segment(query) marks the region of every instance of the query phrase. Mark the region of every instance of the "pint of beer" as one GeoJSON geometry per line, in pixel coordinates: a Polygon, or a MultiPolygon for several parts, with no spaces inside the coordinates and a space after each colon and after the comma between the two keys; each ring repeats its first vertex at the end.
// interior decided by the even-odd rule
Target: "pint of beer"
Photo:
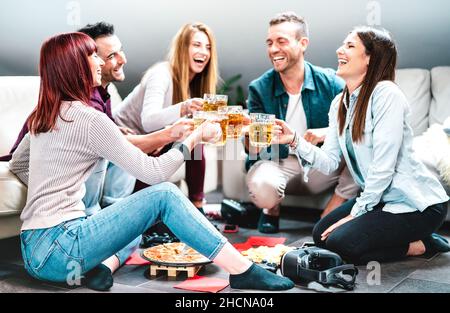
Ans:
{"type": "Polygon", "coordinates": [[[219,146],[223,146],[226,144],[228,129],[228,118],[226,114],[223,114],[217,113],[217,116],[215,120],[213,120],[219,122],[222,132],[222,134],[221,139],[214,144],[214,145],[219,146]]]}
{"type": "Polygon", "coordinates": [[[228,119],[228,129],[227,138],[239,138],[241,135],[243,124],[243,119],[244,119],[242,106],[226,106],[224,107],[220,107],[218,110],[219,113],[223,113],[227,115],[228,119]]]}
{"type": "Polygon", "coordinates": [[[201,111],[195,111],[193,115],[194,126],[194,130],[195,129],[207,119],[207,112],[201,111]]]}
{"type": "Polygon", "coordinates": [[[226,95],[205,94],[204,94],[203,103],[203,110],[206,111],[218,111],[219,106],[220,107],[227,106],[228,96],[226,95]]]}
{"type": "Polygon", "coordinates": [[[222,134],[220,138],[217,142],[213,143],[207,142],[200,142],[203,144],[212,144],[216,146],[221,146],[225,145],[227,136],[228,119],[226,114],[216,112],[206,111],[208,112],[202,111],[196,111],[193,116],[194,122],[194,129],[200,125],[207,120],[208,121],[216,123],[220,123],[219,124],[221,128],[222,134]]]}
{"type": "Polygon", "coordinates": [[[228,96],[226,95],[216,95],[215,98],[216,102],[215,103],[217,107],[216,111],[217,109],[221,107],[227,106],[228,100],[228,96]]]}
{"type": "Polygon", "coordinates": [[[249,127],[249,138],[251,146],[260,147],[266,147],[270,145],[272,140],[273,133],[273,129],[275,122],[275,115],[270,114],[256,113],[251,113],[250,115],[251,123],[249,127]]]}

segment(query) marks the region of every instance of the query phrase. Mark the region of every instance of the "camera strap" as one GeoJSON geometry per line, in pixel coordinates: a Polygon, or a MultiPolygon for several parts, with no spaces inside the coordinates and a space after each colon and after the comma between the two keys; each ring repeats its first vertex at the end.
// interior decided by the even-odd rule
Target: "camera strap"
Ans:
{"type": "Polygon", "coordinates": [[[307,269],[298,265],[297,268],[297,274],[299,278],[308,281],[315,281],[320,283],[326,286],[330,286],[332,285],[339,286],[347,290],[352,290],[354,289],[356,277],[358,273],[358,269],[352,264],[346,264],[331,268],[327,270],[322,271],[307,269]]]}

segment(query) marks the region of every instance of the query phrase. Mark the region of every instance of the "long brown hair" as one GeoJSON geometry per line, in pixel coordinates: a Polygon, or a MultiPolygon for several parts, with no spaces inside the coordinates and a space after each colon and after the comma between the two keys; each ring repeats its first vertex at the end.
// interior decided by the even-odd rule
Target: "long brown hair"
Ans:
{"type": "Polygon", "coordinates": [[[218,72],[217,51],[215,39],[211,30],[208,26],[202,23],[187,23],[177,33],[173,39],[168,57],[173,83],[173,104],[186,100],[191,97],[202,97],[204,93],[215,93],[218,80],[218,72]],[[189,49],[192,37],[195,32],[204,32],[207,36],[211,45],[210,54],[210,59],[204,70],[195,76],[191,82],[189,82],[189,49]]]}
{"type": "Polygon", "coordinates": [[[38,103],[26,122],[32,134],[44,133],[53,130],[60,112],[62,101],[78,101],[89,104],[91,94],[93,87],[93,79],[88,57],[96,51],[96,45],[93,39],[82,33],[76,32],[57,35],[46,40],[41,47],[39,68],[40,80],[40,86],[38,103]]]}
{"type": "MultiPolygon", "coordinates": [[[[394,42],[389,32],[383,29],[378,29],[364,26],[362,27],[357,27],[352,31],[357,34],[364,46],[366,55],[370,56],[367,72],[363,80],[353,116],[352,140],[360,143],[363,139],[363,135],[367,110],[370,97],[378,82],[387,80],[390,81],[395,81],[395,71],[397,59],[397,50],[394,42]]],[[[347,110],[344,104],[344,96],[348,104],[349,92],[346,86],[341,96],[338,112],[339,132],[341,136],[344,130],[347,110]]]]}

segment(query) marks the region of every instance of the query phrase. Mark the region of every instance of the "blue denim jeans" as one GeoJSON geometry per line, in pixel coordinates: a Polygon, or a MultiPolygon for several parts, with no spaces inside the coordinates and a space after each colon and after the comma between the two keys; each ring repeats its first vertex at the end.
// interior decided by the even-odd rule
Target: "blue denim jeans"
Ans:
{"type": "MultiPolygon", "coordinates": [[[[125,171],[111,163],[105,160],[100,160],[91,175],[85,183],[86,193],[83,198],[83,202],[86,208],[86,215],[90,216],[97,213],[103,208],[112,204],[130,195],[133,191],[136,179],[125,171]]],[[[139,246],[142,239],[142,235],[140,235],[128,245],[116,253],[117,257],[122,265],[128,258],[139,246]]]]}
{"type": "Polygon", "coordinates": [[[227,241],[203,215],[192,204],[175,185],[166,182],[146,188],[106,208],[91,216],[75,219],[47,229],[25,230],[21,235],[21,247],[26,270],[34,277],[43,280],[57,282],[65,282],[72,273],[74,264],[80,268],[81,275],[87,272],[107,258],[121,250],[132,242],[147,229],[158,220],[162,220],[178,238],[208,258],[213,259],[222,248],[227,241]]]}
{"type": "Polygon", "coordinates": [[[85,183],[86,193],[83,199],[86,209],[86,215],[92,215],[104,208],[128,196],[133,192],[136,180],[134,177],[112,163],[104,160],[97,163],[97,165],[93,172],[85,183]]]}

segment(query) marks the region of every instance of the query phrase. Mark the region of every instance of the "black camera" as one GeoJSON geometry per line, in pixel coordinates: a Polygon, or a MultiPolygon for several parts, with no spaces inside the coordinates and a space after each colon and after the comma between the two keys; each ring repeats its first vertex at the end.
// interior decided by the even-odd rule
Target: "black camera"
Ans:
{"type": "Polygon", "coordinates": [[[326,286],[335,286],[350,290],[354,289],[356,277],[358,273],[357,268],[352,264],[345,264],[339,255],[331,251],[316,247],[306,247],[290,251],[282,256],[280,268],[282,275],[287,277],[295,282],[302,283],[306,283],[314,281],[326,286]]]}
{"type": "Polygon", "coordinates": [[[227,224],[233,224],[241,226],[239,227],[252,228],[256,228],[260,212],[253,204],[249,203],[243,203],[230,199],[223,199],[221,206],[221,214],[223,218],[227,224]]]}

